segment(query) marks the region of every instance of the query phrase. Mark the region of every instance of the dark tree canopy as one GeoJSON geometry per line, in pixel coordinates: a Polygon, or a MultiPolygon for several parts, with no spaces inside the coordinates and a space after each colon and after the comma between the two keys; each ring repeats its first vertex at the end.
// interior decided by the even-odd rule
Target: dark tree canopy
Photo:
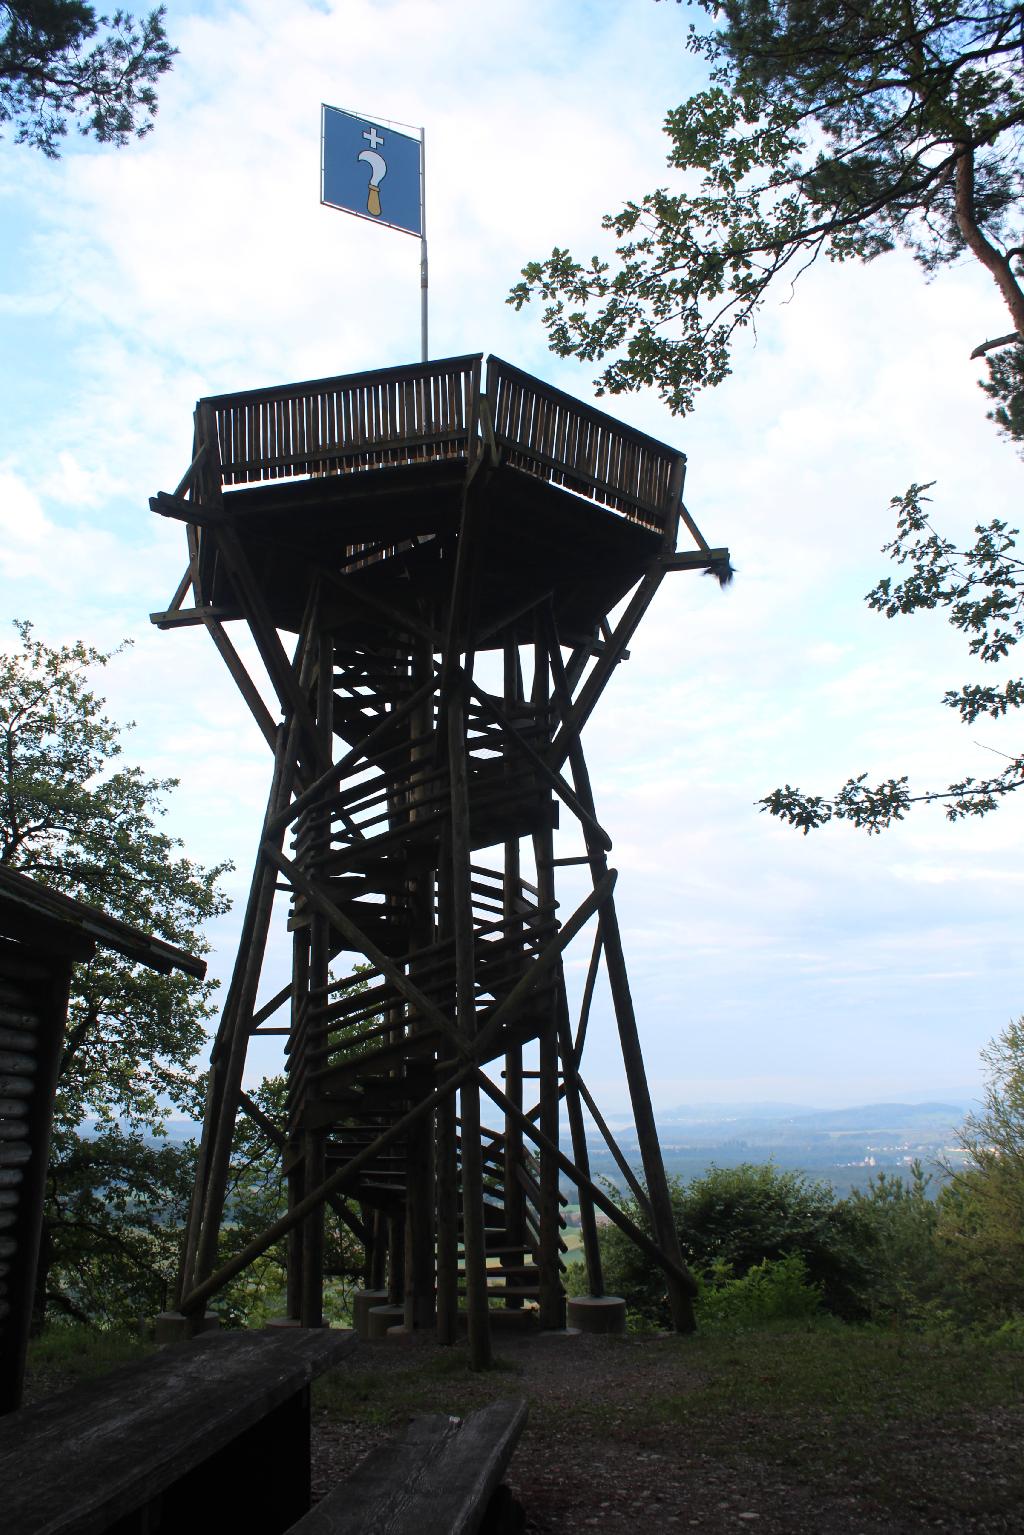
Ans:
{"type": "MultiPolygon", "coordinates": [[[[104,700],[93,692],[89,675],[111,657],[80,643],[52,648],[34,638],[29,624],[18,624],[22,649],[0,657],[0,861],[194,953],[208,950],[201,924],[228,908],[217,883],[226,866],[206,869],[181,854],[177,841],[157,828],[165,797],[177,781],[148,779],[138,767],[118,767],[120,729],[103,711],[104,700]]],[[[58,1098],[58,1123],[73,1128],[86,1116],[156,1128],[162,1121],[167,1094],[188,1105],[194,1091],[192,1061],[202,1042],[215,984],[180,975],[161,976],[108,951],[100,951],[90,963],[76,967],[58,1098]]]]}
{"type": "MultiPolygon", "coordinates": [[[[196,1117],[202,1093],[194,1064],[210,1015],[215,984],[176,973],[161,975],[102,948],[89,963],[75,965],[58,1086],[39,1271],[38,1316],[53,1310],[84,1319],[121,1321],[162,1307],[191,1181],[191,1148],[162,1141],[171,1103],[196,1117]]],[[[226,865],[207,869],[181,854],[179,844],[156,825],[174,780],[147,779],[139,768],[119,766],[121,729],[107,716],[90,678],[111,656],[79,643],[53,648],[34,638],[30,624],[18,624],[20,647],[0,657],[0,862],[197,954],[208,950],[201,926],[228,906],[217,882],[226,865]]]]}
{"type": "Polygon", "coordinates": [[[727,377],[735,332],[753,323],[772,284],[790,283],[815,260],[869,259],[903,245],[931,272],[968,253],[987,268],[995,287],[994,331],[1011,321],[1010,333],[979,342],[974,355],[998,352],[989,382],[1004,431],[1020,425],[1024,327],[1024,7],[1016,0],[806,0],[698,0],[714,23],[702,31],[691,25],[688,46],[710,66],[709,85],[668,114],[669,165],[687,174],[682,189],[658,188],[603,220],[619,241],[614,261],[578,262],[565,248],[527,266],[509,301],[518,307],[538,296],[554,352],[604,364],[600,389],[619,392],[653,385],[676,412],[690,410],[697,390],[727,377]]]}
{"type": "Polygon", "coordinates": [[[80,0],[31,0],[27,3],[0,3],[0,124],[13,123],[16,142],[31,144],[53,159],[59,155],[59,144],[72,121],[82,134],[120,147],[150,131],[157,108],[155,81],[170,68],[176,51],[168,42],[163,26],[164,6],[138,20],[122,9],[104,17],[80,0]]]}

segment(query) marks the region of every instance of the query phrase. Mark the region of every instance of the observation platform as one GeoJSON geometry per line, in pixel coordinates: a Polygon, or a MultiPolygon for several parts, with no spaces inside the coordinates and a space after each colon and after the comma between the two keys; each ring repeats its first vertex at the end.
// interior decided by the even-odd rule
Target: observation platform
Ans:
{"type": "Polygon", "coordinates": [[[190,571],[169,611],[152,616],[159,627],[242,617],[247,607],[207,529],[228,527],[238,536],[275,628],[299,631],[313,569],[328,573],[321,599],[329,622],[342,637],[348,627],[365,643],[377,624],[382,639],[405,621],[437,630],[448,603],[461,528],[471,527],[478,644],[498,643],[522,613],[524,641],[531,636],[531,609],[550,593],[566,643],[582,643],[653,564],[673,554],[681,514],[694,535],[694,564],[707,564],[708,548],[681,506],[686,456],[494,357],[470,356],[202,399],[197,405],[193,461],[175,495],[154,497],[152,509],[190,524],[190,571]],[[195,609],[180,607],[189,584],[195,593],[195,609]]]}

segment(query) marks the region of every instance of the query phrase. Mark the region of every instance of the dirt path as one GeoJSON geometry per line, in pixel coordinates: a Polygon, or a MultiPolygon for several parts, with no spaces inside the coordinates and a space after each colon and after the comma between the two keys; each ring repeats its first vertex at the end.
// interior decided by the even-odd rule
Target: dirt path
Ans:
{"type": "Polygon", "coordinates": [[[440,1351],[427,1339],[364,1345],[319,1391],[314,1433],[315,1492],[321,1494],[375,1446],[419,1410],[464,1413],[498,1396],[527,1396],[532,1416],[508,1475],[535,1535],[564,1535],[588,1528],[623,1535],[652,1531],[760,1532],[764,1535],[902,1535],[931,1530],[960,1535],[1021,1535],[1024,1531],[1023,1354],[998,1379],[999,1405],[959,1404],[941,1420],[924,1400],[916,1372],[930,1367],[927,1355],[894,1353],[887,1377],[849,1402],[829,1379],[815,1399],[793,1404],[785,1378],[786,1359],[802,1340],[779,1339],[768,1367],[763,1349],[744,1362],[744,1345],[696,1352],[680,1339],[501,1338],[498,1368],[484,1375],[470,1374],[464,1349],[440,1351]],[[774,1386],[765,1369],[779,1368],[778,1399],[772,1400],[774,1386]]]}

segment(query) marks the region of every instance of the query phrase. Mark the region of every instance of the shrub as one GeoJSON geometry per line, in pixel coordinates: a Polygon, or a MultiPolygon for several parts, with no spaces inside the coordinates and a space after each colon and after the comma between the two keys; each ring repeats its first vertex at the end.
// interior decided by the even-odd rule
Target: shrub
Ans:
{"type": "Polygon", "coordinates": [[[800,1254],[795,1253],[777,1260],[766,1259],[752,1267],[740,1278],[731,1277],[726,1264],[718,1263],[701,1282],[696,1308],[698,1325],[708,1331],[728,1331],[758,1328],[775,1322],[805,1320],[820,1312],[822,1301],[821,1287],[810,1282],[805,1261],[800,1254]]]}
{"type": "MultiPolygon", "coordinates": [[[[739,1280],[759,1264],[800,1256],[809,1282],[819,1292],[827,1309],[841,1316],[863,1316],[862,1232],[856,1212],[827,1185],[808,1179],[804,1174],[745,1163],[735,1168],[714,1168],[685,1184],[677,1179],[670,1180],[671,1196],[683,1254],[699,1276],[715,1272],[739,1280]]],[[[601,1243],[606,1289],[623,1296],[632,1309],[657,1326],[667,1325],[669,1316],[662,1271],[613,1226],[602,1230],[601,1243]]],[[[650,1230],[649,1221],[633,1199],[623,1205],[633,1220],[650,1230]]]]}
{"type": "Polygon", "coordinates": [[[853,1191],[848,1201],[864,1236],[861,1296],[870,1319],[902,1325],[930,1320],[944,1295],[945,1285],[936,1245],[938,1206],[928,1195],[931,1177],[925,1174],[919,1161],[912,1164],[910,1181],[882,1172],[870,1181],[867,1192],[853,1191]]]}

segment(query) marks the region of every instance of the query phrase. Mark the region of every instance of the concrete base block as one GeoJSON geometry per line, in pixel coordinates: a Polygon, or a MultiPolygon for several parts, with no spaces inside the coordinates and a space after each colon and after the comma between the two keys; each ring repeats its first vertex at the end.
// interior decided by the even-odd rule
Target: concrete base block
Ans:
{"type": "Polygon", "coordinates": [[[390,1329],[404,1327],[404,1305],[378,1305],[369,1308],[367,1312],[367,1337],[369,1341],[384,1340],[390,1329]]]}
{"type": "Polygon", "coordinates": [[[286,1316],[280,1316],[266,1320],[264,1326],[269,1329],[276,1329],[299,1328],[301,1325],[300,1319],[296,1317],[286,1316]]]}
{"type": "Polygon", "coordinates": [[[385,1289],[364,1289],[355,1292],[352,1307],[353,1328],[359,1338],[365,1341],[369,1336],[368,1313],[370,1309],[387,1304],[389,1292],[385,1289]]]}
{"type": "Polygon", "coordinates": [[[626,1304],[624,1298],[613,1296],[568,1297],[568,1324],[584,1333],[597,1334],[624,1334],[626,1330],[626,1304]]]}
{"type": "Polygon", "coordinates": [[[156,1345],[165,1345],[185,1340],[204,1332],[219,1329],[221,1319],[216,1314],[207,1312],[202,1318],[194,1318],[177,1311],[168,1311],[157,1314],[154,1324],[154,1334],[156,1345]]]}
{"type": "Polygon", "coordinates": [[[537,1331],[539,1323],[539,1314],[537,1309],[532,1307],[510,1308],[491,1309],[489,1313],[490,1322],[493,1330],[504,1334],[533,1333],[537,1331]]]}
{"type": "Polygon", "coordinates": [[[417,1335],[416,1330],[402,1325],[388,1327],[385,1336],[391,1342],[411,1344],[417,1335]]]}

